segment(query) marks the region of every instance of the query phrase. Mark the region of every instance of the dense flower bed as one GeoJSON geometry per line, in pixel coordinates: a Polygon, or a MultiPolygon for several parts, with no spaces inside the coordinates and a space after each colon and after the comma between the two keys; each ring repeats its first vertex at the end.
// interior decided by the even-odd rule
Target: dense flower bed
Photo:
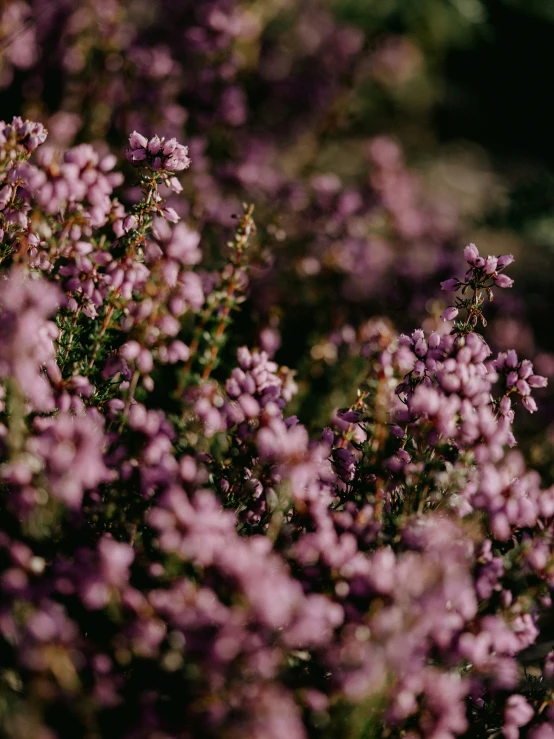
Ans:
{"type": "Polygon", "coordinates": [[[0,716],[6,735],[14,737],[220,737],[397,736],[445,738],[459,735],[546,738],[554,736],[553,665],[548,620],[554,576],[554,496],[514,447],[514,414],[532,412],[547,380],[513,350],[494,354],[478,331],[494,290],[511,287],[511,255],[483,257],[473,243],[465,248],[466,274],[442,281],[443,290],[456,296],[437,329],[398,336],[382,319],[366,324],[361,382],[349,385],[350,407],[337,409],[329,424],[314,432],[286,411],[297,390],[293,372],[272,359],[276,346],[238,346],[232,369],[221,360],[234,335],[233,318],[247,291],[256,238],[252,206],[242,206],[222,270],[203,271],[198,235],[167,201],[183,190],[178,175],[190,165],[187,148],[175,139],[131,133],[127,153],[141,198],[126,208],[112,193],[124,183],[115,156],[84,144],[60,152],[49,148],[44,126],[17,118],[0,125],[0,200],[2,289],[0,293],[1,481],[0,716]]]}
{"type": "Polygon", "coordinates": [[[198,739],[450,739],[454,737],[554,739],[554,496],[549,431],[533,438],[532,421],[551,422],[546,376],[554,376],[552,355],[531,356],[535,338],[513,280],[521,253],[490,255],[486,239],[459,249],[462,224],[456,201],[418,176],[389,127],[417,141],[433,91],[433,54],[484,21],[484,5],[428,0],[421,15],[411,3],[353,3],[328,0],[132,0],[10,0],[0,4],[0,89],[5,108],[21,114],[0,123],[0,734],[11,739],[198,739]],[[424,28],[437,11],[441,23],[424,28]]]}

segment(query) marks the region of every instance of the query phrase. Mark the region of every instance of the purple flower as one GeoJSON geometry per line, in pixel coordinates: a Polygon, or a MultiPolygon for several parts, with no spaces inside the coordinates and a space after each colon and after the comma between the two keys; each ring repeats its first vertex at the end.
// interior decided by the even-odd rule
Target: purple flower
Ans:
{"type": "Polygon", "coordinates": [[[519,394],[523,396],[527,396],[530,395],[530,391],[531,391],[529,384],[524,380],[518,380],[516,384],[516,388],[519,394]]]}
{"type": "Polygon", "coordinates": [[[177,223],[180,219],[180,217],[175,210],[171,207],[164,207],[162,212],[165,219],[173,223],[177,223]]]}
{"type": "Polygon", "coordinates": [[[457,278],[449,278],[441,283],[441,289],[445,291],[453,291],[457,290],[460,283],[457,278]]]}
{"type": "Polygon", "coordinates": [[[145,149],[148,145],[148,140],[142,135],[136,131],[133,131],[130,136],[129,139],[130,146],[132,150],[139,149],[145,149]]]}
{"type": "MultiPolygon", "coordinates": [[[[187,168],[190,164],[187,147],[177,143],[175,139],[166,140],[154,135],[149,141],[135,130],[129,137],[130,148],[126,151],[126,156],[129,161],[140,166],[148,165],[154,171],[176,172],[187,168]]],[[[169,188],[178,191],[173,182],[173,177],[167,180],[169,188]]]]}
{"type": "Polygon", "coordinates": [[[514,259],[513,255],[509,254],[510,255],[505,255],[498,257],[497,266],[497,270],[502,270],[506,267],[510,265],[514,260],[514,259]]]}
{"type": "Polygon", "coordinates": [[[122,225],[124,232],[128,232],[132,230],[136,227],[137,223],[137,218],[133,215],[128,215],[124,220],[122,225]]]}
{"type": "MultiPolygon", "coordinates": [[[[531,706],[522,695],[514,694],[507,699],[504,714],[505,725],[503,732],[507,739],[511,739],[514,735],[510,730],[511,727],[520,727],[525,725],[532,719],[534,712],[531,706]]],[[[515,736],[518,736],[517,731],[515,736]]]]}
{"type": "Polygon", "coordinates": [[[147,148],[149,154],[153,155],[157,155],[160,151],[162,147],[162,142],[158,136],[153,136],[148,143],[147,148]]]}
{"type": "Polygon", "coordinates": [[[411,457],[404,449],[400,449],[396,452],[398,457],[402,462],[407,463],[411,462],[411,457]]]}
{"type": "Polygon", "coordinates": [[[189,167],[191,161],[188,156],[188,148],[178,143],[170,156],[163,162],[164,169],[171,171],[180,171],[189,167]]]}
{"type": "Polygon", "coordinates": [[[532,388],[542,388],[547,386],[548,382],[547,378],[543,376],[531,374],[527,379],[528,385],[532,388]]]}
{"type": "Polygon", "coordinates": [[[163,155],[168,156],[172,154],[178,146],[177,139],[173,138],[164,142],[163,147],[163,155]]]}
{"type": "Polygon", "coordinates": [[[128,570],[134,559],[134,552],[131,546],[125,543],[116,541],[109,535],[103,536],[98,545],[98,549],[104,580],[110,585],[116,587],[120,587],[128,582],[129,574],[128,570]]]}
{"type": "Polygon", "coordinates": [[[465,247],[464,252],[464,256],[466,260],[471,266],[475,266],[476,261],[479,257],[479,252],[475,244],[472,243],[465,247]]]}
{"type": "Polygon", "coordinates": [[[501,288],[509,288],[514,284],[514,280],[503,274],[498,274],[493,277],[493,279],[496,285],[501,288]]]}
{"type": "Polygon", "coordinates": [[[532,413],[536,412],[538,408],[536,403],[534,399],[529,395],[526,396],[522,398],[522,405],[531,413],[532,413]]]}
{"type": "Polygon", "coordinates": [[[103,456],[103,448],[105,441],[103,430],[98,421],[103,419],[94,418],[92,414],[87,416],[72,416],[68,413],[61,413],[53,418],[36,418],[35,423],[35,435],[29,441],[29,451],[40,460],[51,488],[51,494],[72,508],[79,508],[85,490],[93,488],[99,484],[113,479],[113,475],[106,467],[103,456]]]}
{"type": "Polygon", "coordinates": [[[448,321],[452,320],[457,316],[459,312],[457,308],[453,306],[449,306],[442,314],[441,317],[443,321],[448,321]]]}
{"type": "Polygon", "coordinates": [[[59,291],[55,286],[43,279],[34,279],[26,275],[21,269],[15,268],[2,281],[0,293],[0,377],[13,377],[17,382],[21,390],[38,410],[51,410],[53,406],[52,390],[42,370],[45,365],[54,363],[54,339],[59,335],[55,324],[47,319],[59,305],[61,298],[59,291]]]}
{"type": "Polygon", "coordinates": [[[440,346],[440,342],[441,340],[440,336],[437,332],[433,332],[429,337],[428,341],[429,347],[429,348],[433,350],[436,349],[440,346]]]}

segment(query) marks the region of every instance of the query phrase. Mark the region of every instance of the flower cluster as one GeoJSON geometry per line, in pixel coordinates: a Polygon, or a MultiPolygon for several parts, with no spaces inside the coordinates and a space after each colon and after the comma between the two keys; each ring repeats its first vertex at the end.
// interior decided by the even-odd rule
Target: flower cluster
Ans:
{"type": "Polygon", "coordinates": [[[481,257],[475,244],[470,244],[464,250],[464,255],[469,266],[463,282],[454,277],[441,282],[441,289],[450,292],[460,289],[464,296],[469,289],[473,290],[473,296],[469,298],[458,298],[455,306],[448,307],[442,315],[443,321],[450,321],[457,317],[461,308],[467,310],[467,322],[456,330],[461,331],[468,331],[476,327],[478,318],[483,319],[481,309],[482,299],[480,291],[485,290],[490,300],[494,299],[491,287],[510,288],[514,280],[501,272],[515,260],[511,255],[481,257]]]}
{"type": "Polygon", "coordinates": [[[34,152],[47,138],[47,131],[41,123],[36,123],[21,119],[21,117],[15,116],[10,123],[0,122],[0,142],[2,145],[2,160],[15,158],[19,155],[28,155],[34,152]]]}
{"type": "Polygon", "coordinates": [[[130,148],[126,152],[127,159],[136,166],[150,166],[154,171],[163,170],[171,172],[181,171],[189,167],[188,148],[180,144],[173,138],[166,140],[154,135],[150,140],[135,131],[129,137],[130,148]]]}

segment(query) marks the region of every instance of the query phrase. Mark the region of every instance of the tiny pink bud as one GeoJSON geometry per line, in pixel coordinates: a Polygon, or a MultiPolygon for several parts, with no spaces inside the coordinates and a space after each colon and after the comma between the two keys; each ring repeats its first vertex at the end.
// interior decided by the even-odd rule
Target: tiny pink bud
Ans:
{"type": "Polygon", "coordinates": [[[512,286],[514,282],[514,280],[503,274],[498,274],[493,278],[496,285],[501,288],[508,288],[512,286]]]}
{"type": "Polygon", "coordinates": [[[131,340],[125,344],[121,347],[121,354],[126,360],[131,361],[137,358],[141,351],[141,347],[139,343],[135,340],[131,340]]]}
{"type": "Polygon", "coordinates": [[[450,278],[441,282],[441,289],[445,291],[456,291],[460,283],[458,279],[454,278],[450,278]]]}
{"type": "Polygon", "coordinates": [[[150,139],[147,146],[149,153],[155,155],[159,153],[162,147],[162,143],[159,137],[156,135],[150,139]]]}
{"type": "Polygon", "coordinates": [[[475,262],[478,257],[479,259],[479,252],[475,244],[472,243],[465,247],[464,252],[464,256],[466,260],[471,266],[475,266],[475,262]]]}
{"type": "Polygon", "coordinates": [[[518,363],[517,352],[513,349],[507,350],[505,365],[513,370],[517,367],[518,363]]]}
{"type": "Polygon", "coordinates": [[[108,172],[114,168],[117,163],[117,159],[115,155],[111,154],[107,154],[100,160],[99,164],[99,168],[104,172],[108,172]]]}
{"type": "Polygon", "coordinates": [[[168,140],[163,144],[163,155],[168,156],[174,152],[177,146],[177,140],[174,138],[172,138],[168,140]]]}
{"type": "Polygon", "coordinates": [[[511,401],[509,397],[504,395],[500,403],[500,411],[502,415],[506,416],[509,412],[511,409],[511,401]]]}
{"type": "Polygon", "coordinates": [[[507,266],[511,264],[514,260],[514,259],[513,255],[509,254],[510,255],[504,255],[499,257],[497,263],[497,269],[500,270],[504,269],[507,266]]]}
{"type": "Polygon", "coordinates": [[[126,155],[128,160],[132,162],[138,162],[142,161],[146,159],[147,153],[145,149],[137,149],[133,150],[129,150],[126,155]]]}
{"type": "Polygon", "coordinates": [[[508,697],[504,711],[504,717],[506,725],[510,726],[519,727],[526,725],[532,719],[534,712],[531,706],[522,695],[514,694],[508,697]]]}
{"type": "Polygon", "coordinates": [[[459,311],[456,307],[452,306],[450,306],[442,313],[441,317],[444,321],[448,321],[452,320],[457,316],[459,311]]]}
{"type": "Polygon", "coordinates": [[[429,337],[429,341],[428,342],[430,349],[437,349],[440,345],[440,340],[441,342],[440,336],[437,332],[433,332],[429,337]]]}
{"type": "Polygon", "coordinates": [[[175,210],[171,207],[165,207],[162,212],[165,218],[169,221],[173,223],[177,223],[180,219],[180,217],[175,210]]]}
{"type": "Polygon", "coordinates": [[[173,191],[177,193],[181,193],[183,189],[182,185],[176,177],[170,177],[166,182],[167,187],[173,191]]]}
{"type": "Polygon", "coordinates": [[[146,374],[152,371],[154,364],[151,352],[147,349],[141,347],[137,361],[137,365],[141,372],[146,374]]]}
{"type": "Polygon", "coordinates": [[[546,377],[538,375],[532,375],[527,378],[528,385],[532,388],[538,388],[547,387],[548,381],[546,377]]]}
{"type": "Polygon", "coordinates": [[[133,215],[129,215],[124,219],[123,224],[123,230],[126,232],[133,230],[137,223],[137,218],[133,215]]]}
{"type": "Polygon", "coordinates": [[[531,413],[537,411],[537,405],[534,399],[529,395],[522,398],[522,405],[531,413]]]}
{"type": "Polygon", "coordinates": [[[516,371],[512,371],[507,374],[506,381],[506,383],[508,387],[512,387],[516,385],[516,383],[518,380],[518,374],[516,371]]]}
{"type": "Polygon", "coordinates": [[[533,366],[530,360],[523,360],[519,368],[518,374],[521,379],[528,379],[533,373],[533,366]]]}
{"type": "Polygon", "coordinates": [[[148,144],[148,140],[142,135],[137,132],[138,131],[133,131],[129,138],[129,142],[132,149],[146,148],[148,144]]]}

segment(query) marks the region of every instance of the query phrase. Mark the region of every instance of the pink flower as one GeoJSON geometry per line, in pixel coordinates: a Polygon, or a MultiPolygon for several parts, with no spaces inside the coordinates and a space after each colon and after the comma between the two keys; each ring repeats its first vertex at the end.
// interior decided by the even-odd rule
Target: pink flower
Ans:
{"type": "Polygon", "coordinates": [[[513,255],[509,254],[510,255],[504,255],[499,257],[497,263],[497,270],[501,270],[508,266],[509,265],[514,261],[514,259],[513,255]]]}
{"type": "Polygon", "coordinates": [[[449,306],[442,314],[441,317],[443,321],[448,321],[452,320],[457,316],[459,312],[457,308],[453,306],[449,306]]]}
{"type": "Polygon", "coordinates": [[[180,217],[175,210],[171,207],[165,207],[163,210],[163,214],[166,219],[167,220],[173,223],[177,223],[180,219],[180,217]]]}
{"type": "Polygon", "coordinates": [[[174,152],[178,145],[176,138],[172,138],[168,140],[163,144],[163,154],[167,156],[171,155],[174,152]]]}
{"type": "Polygon", "coordinates": [[[527,378],[528,385],[532,388],[538,388],[547,387],[548,382],[547,378],[542,376],[533,374],[527,378]]]}
{"type": "Polygon", "coordinates": [[[133,131],[129,138],[129,142],[132,149],[137,149],[141,148],[146,149],[148,144],[148,140],[144,136],[140,134],[136,131],[133,131]]]}
{"type": "Polygon", "coordinates": [[[147,156],[147,151],[144,149],[134,149],[136,150],[131,150],[127,152],[127,159],[132,162],[139,162],[145,160],[147,156]]]}
{"type": "Polygon", "coordinates": [[[407,463],[411,462],[411,456],[403,449],[399,449],[397,453],[398,458],[402,461],[402,462],[407,463]]]}
{"type": "Polygon", "coordinates": [[[125,218],[123,222],[123,226],[122,226],[124,231],[127,232],[135,228],[137,221],[136,217],[134,215],[130,215],[125,218]]]}
{"type": "MultiPolygon", "coordinates": [[[[167,172],[181,171],[191,165],[188,156],[188,148],[178,143],[175,139],[166,140],[155,135],[149,140],[134,130],[129,139],[130,148],[126,152],[127,159],[135,164],[143,162],[155,171],[163,170],[167,172]]],[[[174,185],[174,177],[167,183],[171,190],[179,191],[179,187],[174,185]]]]}
{"type": "Polygon", "coordinates": [[[147,149],[149,153],[153,155],[157,155],[160,151],[162,147],[162,142],[158,136],[153,136],[148,143],[147,149]]]}
{"type": "Polygon", "coordinates": [[[456,291],[460,283],[458,279],[454,278],[449,278],[441,283],[441,289],[445,291],[456,291]]]}
{"type": "Polygon", "coordinates": [[[533,708],[531,706],[522,695],[514,694],[507,699],[504,714],[505,722],[507,726],[521,727],[528,723],[532,718],[534,714],[533,708]]]}
{"type": "Polygon", "coordinates": [[[493,278],[496,285],[501,288],[508,288],[512,286],[514,282],[514,280],[503,274],[498,274],[493,278]]]}
{"type": "Polygon", "coordinates": [[[464,256],[466,260],[471,266],[475,266],[475,262],[479,257],[479,252],[475,244],[472,243],[465,247],[464,252],[464,256]]]}
{"type": "Polygon", "coordinates": [[[538,408],[536,403],[534,399],[530,396],[525,396],[522,400],[522,405],[531,413],[532,413],[536,412],[538,408]]]}

